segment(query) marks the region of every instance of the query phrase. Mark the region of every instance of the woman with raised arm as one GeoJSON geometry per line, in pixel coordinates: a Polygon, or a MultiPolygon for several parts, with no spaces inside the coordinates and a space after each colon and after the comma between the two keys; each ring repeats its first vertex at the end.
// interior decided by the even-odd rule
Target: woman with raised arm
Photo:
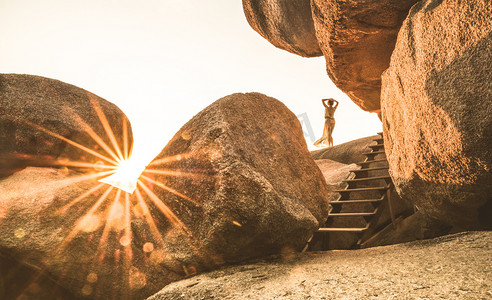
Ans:
{"type": "Polygon", "coordinates": [[[338,106],[339,102],[331,98],[327,99],[322,99],[322,103],[325,108],[325,123],[322,137],[313,144],[319,147],[322,143],[330,147],[333,147],[333,139],[332,134],[335,126],[335,122],[334,113],[338,106]]]}

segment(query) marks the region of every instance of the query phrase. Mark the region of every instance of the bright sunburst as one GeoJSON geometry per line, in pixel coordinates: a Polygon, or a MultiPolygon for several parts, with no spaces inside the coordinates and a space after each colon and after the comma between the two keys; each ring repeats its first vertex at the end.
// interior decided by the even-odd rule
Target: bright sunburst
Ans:
{"type": "MultiPolygon", "coordinates": [[[[74,116],[92,139],[105,154],[98,152],[38,125],[26,122],[30,125],[73,146],[98,159],[98,163],[92,163],[82,160],[54,159],[45,161],[39,165],[59,167],[71,167],[86,171],[82,174],[65,179],[67,185],[84,181],[97,179],[96,184],[88,190],[63,205],[56,213],[62,216],[74,210],[75,207],[86,207],[83,213],[74,224],[70,232],[64,239],[55,255],[63,255],[63,252],[77,236],[102,231],[98,242],[97,253],[93,253],[94,263],[88,271],[88,279],[81,291],[83,295],[90,296],[95,292],[98,279],[98,267],[109,256],[122,262],[121,268],[125,268],[126,284],[122,285],[120,293],[130,295],[132,291],[142,288],[146,285],[145,273],[133,266],[132,242],[134,238],[131,227],[132,219],[138,218],[144,221],[151,233],[141,250],[145,253],[164,253],[164,238],[159,231],[150,206],[155,208],[167,219],[168,223],[187,236],[190,243],[196,243],[187,227],[163,201],[153,191],[157,188],[176,195],[185,201],[201,206],[193,199],[155,179],[154,175],[202,178],[209,175],[161,168],[167,164],[192,157],[187,153],[152,161],[151,168],[146,170],[145,164],[141,163],[144,159],[137,160],[131,155],[126,121],[123,117],[123,145],[119,145],[107,119],[97,102],[89,95],[92,106],[98,117],[111,144],[109,144],[78,116],[74,116]],[[116,242],[109,241],[116,238],[116,242]]],[[[185,274],[193,273],[193,268],[183,267],[185,274]]]]}
{"type": "Polygon", "coordinates": [[[144,170],[146,168],[134,160],[130,158],[128,160],[124,160],[119,163],[115,173],[105,178],[99,180],[100,182],[109,184],[126,192],[126,193],[133,194],[137,187],[137,183],[138,179],[144,170]]]}

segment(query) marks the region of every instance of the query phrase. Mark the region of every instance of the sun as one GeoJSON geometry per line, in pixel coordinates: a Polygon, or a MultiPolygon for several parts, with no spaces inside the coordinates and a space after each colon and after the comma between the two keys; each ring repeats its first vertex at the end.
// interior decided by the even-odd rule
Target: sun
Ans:
{"type": "Polygon", "coordinates": [[[109,176],[99,180],[99,182],[105,183],[131,194],[135,191],[137,187],[137,183],[138,179],[145,169],[146,168],[139,163],[134,159],[130,158],[129,159],[121,161],[118,166],[115,173],[109,176]]]}

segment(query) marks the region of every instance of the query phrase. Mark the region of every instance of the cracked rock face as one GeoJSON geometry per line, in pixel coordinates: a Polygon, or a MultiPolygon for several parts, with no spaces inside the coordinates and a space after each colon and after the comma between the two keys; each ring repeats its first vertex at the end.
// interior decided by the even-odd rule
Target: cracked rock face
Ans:
{"type": "Polygon", "coordinates": [[[365,111],[374,111],[380,109],[381,74],[388,68],[390,59],[400,27],[410,8],[418,0],[366,0],[362,1],[344,0],[312,0],[312,9],[317,38],[321,49],[326,59],[327,73],[337,87],[347,94],[352,100],[356,104],[365,111]]]}
{"type": "Polygon", "coordinates": [[[314,57],[322,55],[315,33],[309,0],[243,0],[243,9],[247,20],[251,27],[272,44],[279,48],[304,57],[314,57]]]}
{"type": "Polygon", "coordinates": [[[459,229],[482,228],[491,228],[492,204],[490,194],[492,187],[492,154],[490,150],[492,138],[492,92],[490,78],[492,71],[492,3],[487,0],[459,1],[454,0],[427,0],[416,4],[411,10],[400,31],[389,69],[383,74],[382,98],[383,120],[385,142],[391,175],[400,194],[413,203],[424,213],[459,229]]]}

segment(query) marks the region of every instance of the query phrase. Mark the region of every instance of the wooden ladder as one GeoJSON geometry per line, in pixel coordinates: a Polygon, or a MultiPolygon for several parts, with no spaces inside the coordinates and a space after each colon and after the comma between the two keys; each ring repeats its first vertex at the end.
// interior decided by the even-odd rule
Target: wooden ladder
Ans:
{"type": "Polygon", "coordinates": [[[393,224],[395,219],[391,203],[391,191],[393,188],[393,184],[388,172],[388,163],[385,156],[383,133],[381,132],[378,137],[373,140],[377,143],[369,146],[371,152],[363,153],[366,157],[364,161],[357,163],[361,168],[349,171],[355,175],[353,179],[343,181],[347,183],[346,189],[335,191],[340,194],[339,201],[331,201],[332,210],[329,214],[326,222],[315,234],[310,240],[304,249],[305,251],[309,249],[313,240],[322,242],[322,250],[329,250],[327,235],[337,232],[353,232],[358,234],[358,240],[351,248],[360,248],[362,244],[376,234],[378,222],[380,216],[383,210],[384,206],[388,206],[393,224]],[[349,227],[335,227],[333,224],[337,218],[357,218],[357,223],[365,223],[365,226],[349,227]],[[365,222],[361,222],[361,217],[365,222]],[[363,210],[360,206],[364,206],[363,210]]]}

